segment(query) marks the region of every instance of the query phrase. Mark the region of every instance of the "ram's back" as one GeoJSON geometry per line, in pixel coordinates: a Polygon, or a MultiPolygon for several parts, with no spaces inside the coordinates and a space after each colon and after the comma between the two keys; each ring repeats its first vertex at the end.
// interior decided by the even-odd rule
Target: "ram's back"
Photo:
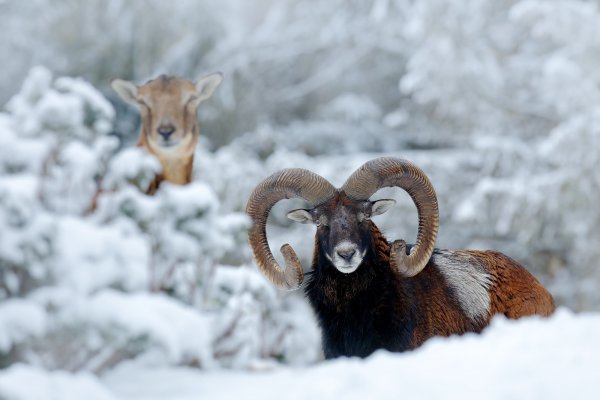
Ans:
{"type": "Polygon", "coordinates": [[[551,295],[525,267],[509,257],[499,252],[493,251],[458,250],[440,250],[436,249],[433,254],[427,268],[434,268],[438,270],[466,315],[473,319],[483,319],[498,314],[502,314],[513,319],[536,314],[546,316],[551,314],[555,308],[554,301],[551,295]]]}

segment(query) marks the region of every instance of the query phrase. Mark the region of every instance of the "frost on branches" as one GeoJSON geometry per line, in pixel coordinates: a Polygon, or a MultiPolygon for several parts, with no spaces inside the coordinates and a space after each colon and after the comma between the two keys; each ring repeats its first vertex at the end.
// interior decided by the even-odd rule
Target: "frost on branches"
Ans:
{"type": "Polygon", "coordinates": [[[48,69],[34,68],[0,117],[0,327],[0,367],[22,361],[40,368],[100,373],[126,360],[155,365],[188,365],[208,368],[220,365],[247,368],[274,359],[295,363],[313,362],[319,354],[301,349],[307,338],[296,333],[305,322],[306,310],[296,313],[299,306],[294,299],[281,301],[273,288],[251,267],[222,265],[227,260],[244,260],[247,220],[241,213],[221,211],[220,201],[211,187],[199,181],[183,187],[165,184],[155,196],[145,196],[145,190],[160,166],[156,159],[137,148],[118,149],[119,142],[109,134],[115,117],[112,106],[86,81],[70,78],[53,78],[48,69]]]}
{"type": "Polygon", "coordinates": [[[407,72],[401,79],[401,90],[417,99],[423,113],[433,120],[445,120],[444,132],[463,137],[467,134],[475,152],[481,155],[480,172],[469,191],[463,194],[453,213],[453,223],[471,231],[467,246],[499,248],[522,260],[535,271],[552,278],[550,288],[559,303],[565,302],[578,309],[590,309],[600,304],[600,297],[593,283],[600,279],[596,261],[600,255],[596,244],[600,239],[598,224],[600,217],[594,202],[600,193],[600,178],[597,167],[600,163],[600,134],[598,127],[600,112],[600,72],[596,55],[600,49],[597,38],[600,34],[600,11],[597,4],[579,1],[546,2],[537,0],[493,2],[468,1],[459,6],[449,7],[445,1],[432,0],[415,3],[412,21],[407,26],[407,37],[415,49],[407,63],[407,72]],[[442,24],[429,23],[442,20],[442,24]]]}

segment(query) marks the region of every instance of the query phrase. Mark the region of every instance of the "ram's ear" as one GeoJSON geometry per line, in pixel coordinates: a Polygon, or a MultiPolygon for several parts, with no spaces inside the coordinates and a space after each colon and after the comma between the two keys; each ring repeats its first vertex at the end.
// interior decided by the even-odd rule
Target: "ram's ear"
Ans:
{"type": "Polygon", "coordinates": [[[297,209],[291,211],[287,213],[287,217],[292,220],[296,222],[299,222],[305,224],[312,223],[313,221],[313,217],[308,210],[302,209],[297,209]]]}
{"type": "Polygon", "coordinates": [[[373,202],[371,208],[371,216],[381,215],[382,214],[389,210],[391,207],[395,205],[396,201],[392,199],[382,199],[373,202]]]}

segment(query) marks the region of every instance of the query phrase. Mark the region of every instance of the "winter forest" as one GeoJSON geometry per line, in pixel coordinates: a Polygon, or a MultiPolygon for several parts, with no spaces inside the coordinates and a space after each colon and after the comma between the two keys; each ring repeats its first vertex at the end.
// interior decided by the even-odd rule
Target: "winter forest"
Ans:
{"type": "MultiPolygon", "coordinates": [[[[231,399],[240,397],[302,399],[343,397],[347,399],[450,398],[597,398],[598,358],[600,354],[600,129],[600,2],[595,0],[218,0],[29,0],[0,0],[0,395],[5,400],[231,399]],[[367,358],[323,359],[319,326],[302,291],[280,291],[260,274],[247,241],[250,222],[244,212],[249,195],[259,182],[282,167],[308,168],[338,186],[363,163],[380,155],[409,159],[427,173],[437,192],[441,220],[435,247],[450,249],[493,249],[520,261],[553,295],[558,308],[551,318],[530,317],[515,322],[498,316],[483,333],[432,339],[415,351],[401,353],[378,352],[367,358]],[[109,84],[117,77],[141,84],[164,73],[194,80],[215,71],[223,72],[223,82],[199,108],[200,140],[195,152],[192,183],[181,186],[164,183],[153,197],[144,193],[161,166],[156,158],[136,146],[140,125],[139,110],[121,100],[109,84]]],[[[286,199],[273,208],[267,230],[272,250],[290,242],[306,269],[311,265],[315,227],[292,223],[285,214],[303,203],[286,199]]],[[[397,199],[394,209],[374,220],[387,238],[414,242],[418,223],[416,209],[407,193],[397,189],[383,189],[377,196],[397,199]]]]}

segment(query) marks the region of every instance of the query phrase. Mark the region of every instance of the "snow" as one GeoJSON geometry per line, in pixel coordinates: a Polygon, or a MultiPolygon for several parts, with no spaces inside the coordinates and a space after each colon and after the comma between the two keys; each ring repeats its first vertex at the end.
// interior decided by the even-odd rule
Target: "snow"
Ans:
{"type": "Polygon", "coordinates": [[[90,127],[96,132],[103,134],[108,133],[112,128],[112,121],[115,116],[114,109],[108,100],[103,96],[89,83],[80,78],[62,77],[56,80],[55,85],[58,90],[71,93],[82,100],[89,108],[84,110],[85,113],[84,118],[89,117],[93,117],[94,125],[90,127]]]}
{"type": "Polygon", "coordinates": [[[83,399],[96,400],[118,400],[108,390],[101,385],[93,375],[86,373],[71,374],[62,371],[48,372],[38,368],[19,364],[12,367],[0,377],[0,398],[7,400],[25,400],[44,399],[79,400],[83,399]]]}
{"type": "Polygon", "coordinates": [[[31,337],[41,335],[45,330],[47,324],[45,311],[39,306],[23,300],[17,299],[11,299],[0,304],[0,325],[3,329],[0,335],[0,351],[6,352],[19,343],[27,340],[31,337]]]}
{"type": "Polygon", "coordinates": [[[286,368],[248,373],[225,371],[202,372],[191,369],[131,369],[126,366],[115,369],[101,379],[120,399],[158,399],[166,396],[174,400],[198,398],[223,399],[243,398],[248,395],[265,400],[285,398],[290,399],[337,398],[352,399],[396,399],[400,397],[415,399],[501,399],[514,398],[541,399],[559,399],[570,398],[576,393],[576,398],[595,398],[597,382],[597,359],[600,354],[600,342],[596,333],[600,327],[600,313],[577,314],[561,309],[549,320],[534,318],[517,321],[496,318],[491,326],[480,335],[473,334],[457,337],[432,339],[415,352],[396,354],[380,351],[364,361],[357,359],[339,359],[322,363],[310,368],[286,368]]]}
{"type": "MultiPolygon", "coordinates": [[[[152,352],[160,351],[165,353],[167,361],[174,364],[183,363],[195,363],[204,368],[211,367],[214,363],[211,350],[209,325],[210,321],[208,317],[198,313],[193,309],[165,296],[146,293],[138,293],[127,295],[111,290],[104,290],[79,303],[62,317],[66,319],[73,319],[80,323],[108,327],[115,332],[120,332],[124,340],[140,340],[153,342],[150,347],[152,352]]],[[[155,355],[145,356],[146,362],[155,357],[162,358],[155,355]]]]}
{"type": "Polygon", "coordinates": [[[147,287],[149,280],[147,265],[149,264],[147,243],[140,238],[125,233],[115,227],[108,226],[98,227],[86,221],[70,217],[66,217],[59,222],[55,239],[58,261],[54,271],[55,275],[61,286],[67,287],[75,293],[92,293],[106,286],[117,285],[133,290],[147,287]]]}
{"type": "MultiPolygon", "coordinates": [[[[380,351],[365,360],[344,358],[323,362],[311,367],[268,368],[251,372],[216,369],[205,371],[193,368],[141,366],[137,363],[125,363],[98,378],[85,373],[47,372],[34,367],[17,364],[0,373],[0,398],[19,400],[60,398],[65,399],[91,398],[128,400],[169,398],[175,400],[202,398],[231,399],[252,396],[266,400],[284,397],[291,399],[332,398],[338,396],[350,399],[376,398],[381,399],[395,399],[399,396],[417,399],[488,398],[564,399],[577,394],[577,398],[595,398],[597,382],[597,360],[600,353],[600,342],[597,333],[600,328],[600,313],[575,314],[565,309],[560,309],[550,319],[534,317],[517,321],[497,317],[481,335],[473,334],[447,338],[434,338],[415,351],[399,354],[380,351]]],[[[141,318],[142,324],[146,321],[160,330],[168,329],[164,323],[141,318]]],[[[147,315],[146,311],[139,309],[141,315],[147,315]]]]}
{"type": "Polygon", "coordinates": [[[142,191],[150,185],[156,173],[160,172],[161,168],[157,159],[141,149],[136,147],[125,149],[114,156],[108,170],[103,182],[103,187],[108,190],[115,190],[124,187],[128,183],[133,183],[142,191]]]}
{"type": "MultiPolygon", "coordinates": [[[[198,398],[229,399],[252,396],[266,400],[284,397],[291,399],[332,398],[338,396],[350,399],[376,398],[381,399],[397,399],[400,392],[403,397],[418,399],[489,398],[565,399],[576,393],[577,398],[595,398],[597,382],[597,360],[600,353],[600,341],[596,333],[600,328],[600,313],[575,314],[565,309],[560,309],[550,319],[534,317],[517,321],[497,317],[481,335],[469,334],[460,337],[434,338],[415,351],[399,354],[380,351],[365,360],[344,358],[322,362],[312,367],[270,367],[252,372],[213,369],[208,371],[181,367],[156,367],[134,363],[125,363],[98,378],[84,373],[47,372],[34,367],[17,364],[0,373],[0,398],[20,400],[57,398],[63,399],[90,397],[127,400],[168,398],[178,400],[198,398]]],[[[165,332],[167,323],[139,318],[141,324],[165,332]]],[[[138,309],[142,316],[147,315],[147,311],[138,309]]],[[[110,302],[101,307],[111,307],[110,302]]]]}

